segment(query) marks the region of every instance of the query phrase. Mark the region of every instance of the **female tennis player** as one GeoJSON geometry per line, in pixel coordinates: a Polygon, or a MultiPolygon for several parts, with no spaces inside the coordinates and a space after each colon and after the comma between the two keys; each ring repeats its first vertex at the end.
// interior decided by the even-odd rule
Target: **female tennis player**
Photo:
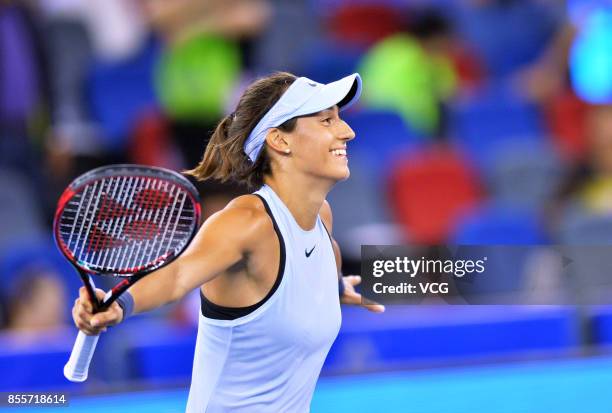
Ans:
{"type": "MultiPolygon", "coordinates": [[[[340,302],[361,305],[361,296],[352,288],[361,281],[357,276],[342,277],[339,284],[340,252],[332,236],[332,213],[325,197],[336,183],[348,178],[347,143],[355,137],[354,131],[339,117],[339,111],[348,107],[358,99],[361,91],[361,78],[357,73],[326,85],[286,73],[277,73],[255,82],[246,90],[233,113],[222,120],[213,135],[200,164],[188,173],[199,179],[231,179],[260,188],[252,194],[238,197],[204,223],[188,249],[171,264],[151,274],[134,286],[106,311],[94,315],[84,287],[74,305],[73,316],[77,327],[88,334],[95,334],[135,313],[143,312],[180,299],[195,288],[201,287],[201,312],[187,412],[307,412],[323,362],[341,326],[340,302]]],[[[369,305],[367,309],[377,312],[385,310],[381,305],[369,305]]]]}

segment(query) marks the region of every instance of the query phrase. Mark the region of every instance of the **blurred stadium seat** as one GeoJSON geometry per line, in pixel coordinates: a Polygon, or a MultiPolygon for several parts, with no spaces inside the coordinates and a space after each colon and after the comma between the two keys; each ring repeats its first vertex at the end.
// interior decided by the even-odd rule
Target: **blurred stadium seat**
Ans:
{"type": "Polygon", "coordinates": [[[533,61],[541,54],[553,35],[557,24],[556,17],[549,7],[539,2],[529,1],[487,1],[464,4],[460,2],[451,2],[447,7],[447,12],[452,16],[458,31],[465,41],[469,42],[478,53],[485,64],[489,77],[494,79],[510,75],[519,68],[533,61]]]}
{"type": "Polygon", "coordinates": [[[612,245],[612,216],[607,215],[597,214],[587,210],[577,203],[566,206],[559,220],[560,221],[558,231],[556,235],[558,242],[565,245],[612,245]]]}
{"type": "Polygon", "coordinates": [[[406,124],[402,117],[394,111],[363,109],[343,114],[343,118],[355,132],[356,138],[348,143],[349,157],[355,155],[368,162],[367,167],[374,176],[374,182],[381,180],[377,184],[383,183],[391,168],[398,158],[424,145],[425,138],[406,124]]]}
{"type": "Polygon", "coordinates": [[[558,191],[564,176],[563,166],[555,147],[547,139],[543,137],[538,139],[510,140],[501,143],[492,149],[491,161],[486,170],[485,177],[490,195],[495,202],[512,206],[532,208],[541,208],[551,201],[558,191]]]}
{"type": "Polygon", "coordinates": [[[566,91],[553,99],[545,105],[544,112],[546,122],[549,129],[551,138],[558,152],[562,155],[564,160],[571,162],[581,161],[587,153],[588,147],[586,132],[586,117],[589,107],[585,102],[581,100],[571,91],[566,91]]]}
{"type": "Polygon", "coordinates": [[[407,16],[403,15],[406,11],[398,7],[394,7],[390,4],[379,4],[373,3],[355,4],[347,2],[334,10],[330,16],[328,16],[325,22],[329,33],[332,39],[341,44],[366,48],[387,37],[403,30],[406,24],[407,16]]]}
{"type": "Polygon", "coordinates": [[[507,85],[496,84],[488,87],[469,97],[464,97],[457,100],[450,109],[448,119],[448,133],[452,141],[465,151],[480,166],[486,165],[490,160],[491,153],[496,146],[504,140],[539,139],[546,134],[539,110],[535,104],[531,103],[520,97],[507,85]]]}
{"type": "Polygon", "coordinates": [[[498,203],[491,203],[479,207],[460,217],[450,237],[451,244],[478,246],[478,255],[488,257],[486,269],[482,276],[473,280],[468,284],[457,284],[462,292],[470,295],[470,303],[486,302],[487,298],[478,294],[493,294],[516,293],[520,291],[529,280],[527,272],[530,261],[538,251],[533,247],[549,243],[549,238],[546,233],[537,210],[498,203]]]}
{"type": "Polygon", "coordinates": [[[301,60],[300,75],[307,77],[321,83],[326,83],[331,82],[355,72],[363,51],[358,48],[335,43],[331,41],[326,41],[313,44],[309,44],[302,53],[301,60]]]}
{"type": "Polygon", "coordinates": [[[459,218],[451,236],[453,243],[460,245],[541,245],[546,243],[550,240],[545,231],[540,218],[536,210],[518,206],[491,203],[472,210],[459,218]]]}
{"type": "Polygon", "coordinates": [[[479,181],[469,162],[457,152],[450,148],[434,148],[410,154],[396,163],[389,180],[390,203],[396,219],[413,242],[428,244],[444,243],[458,218],[462,213],[478,204],[482,195],[482,189],[479,181]]]}
{"type": "Polygon", "coordinates": [[[16,172],[7,170],[0,168],[0,186],[3,190],[0,194],[0,229],[0,253],[4,251],[6,253],[15,242],[24,242],[41,238],[46,231],[36,197],[34,185],[24,176],[16,172]]]}

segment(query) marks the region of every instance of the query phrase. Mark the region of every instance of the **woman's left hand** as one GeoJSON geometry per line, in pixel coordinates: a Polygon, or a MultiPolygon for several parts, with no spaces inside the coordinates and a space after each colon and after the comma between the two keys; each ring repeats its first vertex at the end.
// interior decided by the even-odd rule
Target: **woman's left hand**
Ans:
{"type": "Polygon", "coordinates": [[[362,295],[357,292],[354,287],[361,282],[361,277],[356,275],[351,275],[342,277],[342,279],[344,286],[344,292],[341,298],[341,303],[345,304],[358,305],[363,307],[372,312],[381,313],[385,311],[385,307],[383,305],[370,301],[373,304],[365,304],[370,300],[362,299],[362,295]]]}

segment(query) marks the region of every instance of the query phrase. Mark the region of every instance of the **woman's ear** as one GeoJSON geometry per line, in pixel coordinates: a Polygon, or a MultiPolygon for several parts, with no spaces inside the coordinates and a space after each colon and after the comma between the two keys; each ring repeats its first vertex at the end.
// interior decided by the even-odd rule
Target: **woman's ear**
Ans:
{"type": "Polygon", "coordinates": [[[288,140],[285,134],[277,128],[271,128],[268,133],[266,137],[266,141],[268,146],[273,150],[280,153],[285,154],[290,154],[291,151],[288,140]]]}

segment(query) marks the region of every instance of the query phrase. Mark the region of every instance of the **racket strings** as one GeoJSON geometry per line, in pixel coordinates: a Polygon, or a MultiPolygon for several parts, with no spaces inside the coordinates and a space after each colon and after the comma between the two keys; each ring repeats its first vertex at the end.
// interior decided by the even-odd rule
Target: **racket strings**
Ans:
{"type": "Polygon", "coordinates": [[[133,271],[148,265],[166,255],[183,248],[190,238],[196,223],[196,212],[193,200],[184,188],[170,181],[151,177],[118,176],[98,180],[88,185],[68,202],[60,219],[59,234],[67,247],[78,261],[86,264],[92,269],[102,271],[133,271]]]}

